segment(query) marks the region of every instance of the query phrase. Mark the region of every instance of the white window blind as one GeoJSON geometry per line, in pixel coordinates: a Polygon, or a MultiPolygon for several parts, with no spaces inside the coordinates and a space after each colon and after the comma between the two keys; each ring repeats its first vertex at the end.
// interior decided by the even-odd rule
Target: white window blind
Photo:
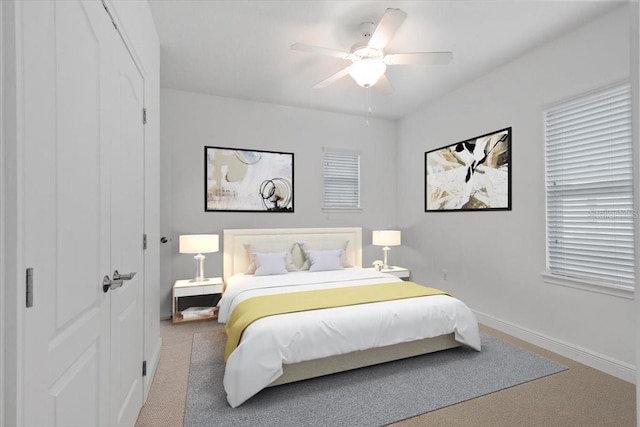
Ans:
{"type": "Polygon", "coordinates": [[[573,277],[590,279],[615,285],[634,286],[634,239],[633,170],[631,127],[631,94],[629,85],[625,84],[552,108],[544,112],[546,151],[547,241],[548,269],[555,274],[573,277]]]}
{"type": "Polygon", "coordinates": [[[360,208],[360,155],[357,153],[325,150],[324,155],[324,208],[347,208],[356,209],[360,208]]]}

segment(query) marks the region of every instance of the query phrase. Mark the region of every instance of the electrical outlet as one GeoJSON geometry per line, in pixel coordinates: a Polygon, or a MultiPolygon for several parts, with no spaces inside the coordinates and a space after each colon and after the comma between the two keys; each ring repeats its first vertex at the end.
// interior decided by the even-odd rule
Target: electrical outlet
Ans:
{"type": "Polygon", "coordinates": [[[443,280],[446,281],[448,280],[448,270],[444,269],[442,271],[443,276],[443,280]]]}

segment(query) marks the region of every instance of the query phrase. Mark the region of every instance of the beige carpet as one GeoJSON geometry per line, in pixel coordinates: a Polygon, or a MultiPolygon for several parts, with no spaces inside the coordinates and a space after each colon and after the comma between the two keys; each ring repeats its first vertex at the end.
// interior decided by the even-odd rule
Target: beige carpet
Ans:
{"type": "MultiPolygon", "coordinates": [[[[429,413],[395,424],[394,427],[435,426],[489,426],[493,427],[550,426],[594,426],[629,427],[636,426],[635,413],[635,387],[631,384],[488,328],[482,327],[485,332],[570,367],[567,371],[429,413]]],[[[207,331],[210,322],[198,322],[174,325],[164,320],[161,324],[163,344],[161,358],[148,399],[139,416],[136,426],[161,427],[182,427],[183,421],[193,333],[207,331]]]]}

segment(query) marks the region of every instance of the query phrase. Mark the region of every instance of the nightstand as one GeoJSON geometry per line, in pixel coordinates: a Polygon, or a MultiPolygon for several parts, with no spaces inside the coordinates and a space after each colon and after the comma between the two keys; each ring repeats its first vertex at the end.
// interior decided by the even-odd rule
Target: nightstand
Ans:
{"type": "Polygon", "coordinates": [[[179,298],[185,297],[222,294],[223,290],[223,280],[219,278],[212,278],[197,282],[189,280],[179,280],[174,283],[172,294],[172,319],[173,323],[177,323],[200,320],[217,319],[217,307],[212,313],[184,319],[179,309],[179,298]]]}
{"type": "MultiPolygon", "coordinates": [[[[380,270],[381,272],[391,274],[395,276],[404,280],[409,280],[410,278],[411,273],[409,269],[401,267],[395,266],[389,266],[389,268],[380,270]]],[[[366,268],[372,270],[375,268],[366,268]]]]}

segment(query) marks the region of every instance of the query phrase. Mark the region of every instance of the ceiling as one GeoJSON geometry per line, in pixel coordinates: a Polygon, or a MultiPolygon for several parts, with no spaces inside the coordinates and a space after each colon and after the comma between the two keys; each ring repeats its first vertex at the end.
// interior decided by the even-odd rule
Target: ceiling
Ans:
{"type": "Polygon", "coordinates": [[[312,89],[313,85],[350,64],[342,59],[290,50],[290,45],[297,42],[347,51],[362,38],[358,28],[362,22],[371,21],[377,23],[387,7],[401,8],[408,16],[384,52],[453,51],[454,60],[447,65],[409,65],[388,67],[386,74],[394,89],[390,95],[371,90],[371,116],[396,120],[426,105],[435,99],[575,27],[615,7],[614,2],[580,1],[336,1],[221,1],[151,0],[150,5],[161,43],[161,87],[234,98],[366,116],[368,107],[367,90],[359,86],[348,76],[322,89],[312,89]]]}

